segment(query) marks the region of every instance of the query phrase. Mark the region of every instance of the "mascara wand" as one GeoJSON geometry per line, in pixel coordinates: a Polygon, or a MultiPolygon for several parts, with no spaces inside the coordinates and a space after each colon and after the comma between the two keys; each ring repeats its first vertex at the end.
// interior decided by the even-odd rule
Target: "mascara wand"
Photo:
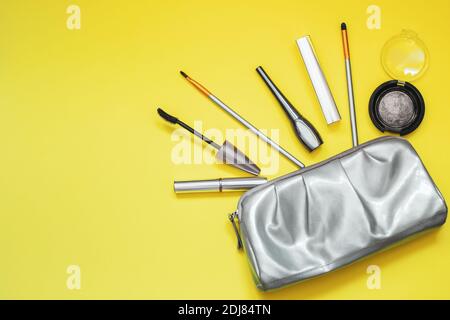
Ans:
{"type": "Polygon", "coordinates": [[[173,124],[179,125],[213,147],[218,150],[216,154],[216,159],[221,163],[227,164],[254,175],[259,175],[261,169],[247,157],[243,152],[239,150],[232,144],[226,140],[225,140],[221,146],[215,142],[194,129],[182,121],[175,117],[169,114],[160,108],[158,108],[157,111],[160,116],[167,121],[173,124]]]}
{"type": "Polygon", "coordinates": [[[210,139],[194,129],[182,121],[175,117],[167,113],[163,110],[160,108],[158,108],[157,111],[160,116],[167,121],[179,125],[196,136],[201,139],[205,142],[209,144],[216,149],[219,150],[221,147],[216,143],[210,139]]]}

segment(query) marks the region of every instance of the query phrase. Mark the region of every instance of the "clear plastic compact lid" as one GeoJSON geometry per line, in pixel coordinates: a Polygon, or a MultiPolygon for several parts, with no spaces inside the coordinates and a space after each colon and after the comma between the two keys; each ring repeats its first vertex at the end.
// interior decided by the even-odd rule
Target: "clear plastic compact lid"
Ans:
{"type": "Polygon", "coordinates": [[[422,76],[428,67],[429,54],[427,49],[422,40],[418,38],[417,34],[413,31],[409,30],[403,30],[400,34],[393,37],[383,46],[381,59],[384,69],[394,80],[407,81],[412,81],[422,76]]]}

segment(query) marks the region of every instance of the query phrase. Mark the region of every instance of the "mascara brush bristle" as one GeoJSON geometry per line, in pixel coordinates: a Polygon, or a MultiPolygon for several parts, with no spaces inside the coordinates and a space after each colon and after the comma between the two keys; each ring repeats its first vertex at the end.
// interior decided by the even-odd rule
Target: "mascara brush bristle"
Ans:
{"type": "Polygon", "coordinates": [[[178,123],[178,119],[175,117],[167,113],[163,110],[160,108],[158,108],[157,111],[160,116],[167,121],[173,123],[173,124],[177,124],[178,123]]]}

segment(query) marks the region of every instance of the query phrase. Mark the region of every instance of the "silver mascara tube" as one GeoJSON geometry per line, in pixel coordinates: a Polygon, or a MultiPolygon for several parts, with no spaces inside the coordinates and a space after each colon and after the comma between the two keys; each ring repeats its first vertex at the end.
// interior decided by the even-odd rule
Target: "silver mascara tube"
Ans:
{"type": "Polygon", "coordinates": [[[317,97],[326,120],[327,124],[330,124],[339,121],[341,118],[325,77],[320,65],[311,41],[310,36],[305,36],[297,40],[297,44],[315,91],[317,97]]]}
{"type": "Polygon", "coordinates": [[[249,177],[245,178],[224,178],[209,180],[180,181],[174,181],[174,189],[175,193],[185,193],[208,192],[238,191],[244,191],[263,184],[267,182],[267,178],[257,177],[249,177]]]}

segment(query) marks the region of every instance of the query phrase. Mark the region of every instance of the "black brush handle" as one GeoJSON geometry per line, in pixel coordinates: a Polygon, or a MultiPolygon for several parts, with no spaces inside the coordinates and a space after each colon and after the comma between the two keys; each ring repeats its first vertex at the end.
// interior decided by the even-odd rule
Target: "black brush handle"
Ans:
{"type": "Polygon", "coordinates": [[[273,82],[260,65],[256,70],[273,94],[283,108],[286,114],[291,122],[295,132],[298,138],[306,148],[310,151],[312,151],[321,145],[323,142],[320,135],[311,123],[300,114],[297,110],[282,93],[273,82]]]}

